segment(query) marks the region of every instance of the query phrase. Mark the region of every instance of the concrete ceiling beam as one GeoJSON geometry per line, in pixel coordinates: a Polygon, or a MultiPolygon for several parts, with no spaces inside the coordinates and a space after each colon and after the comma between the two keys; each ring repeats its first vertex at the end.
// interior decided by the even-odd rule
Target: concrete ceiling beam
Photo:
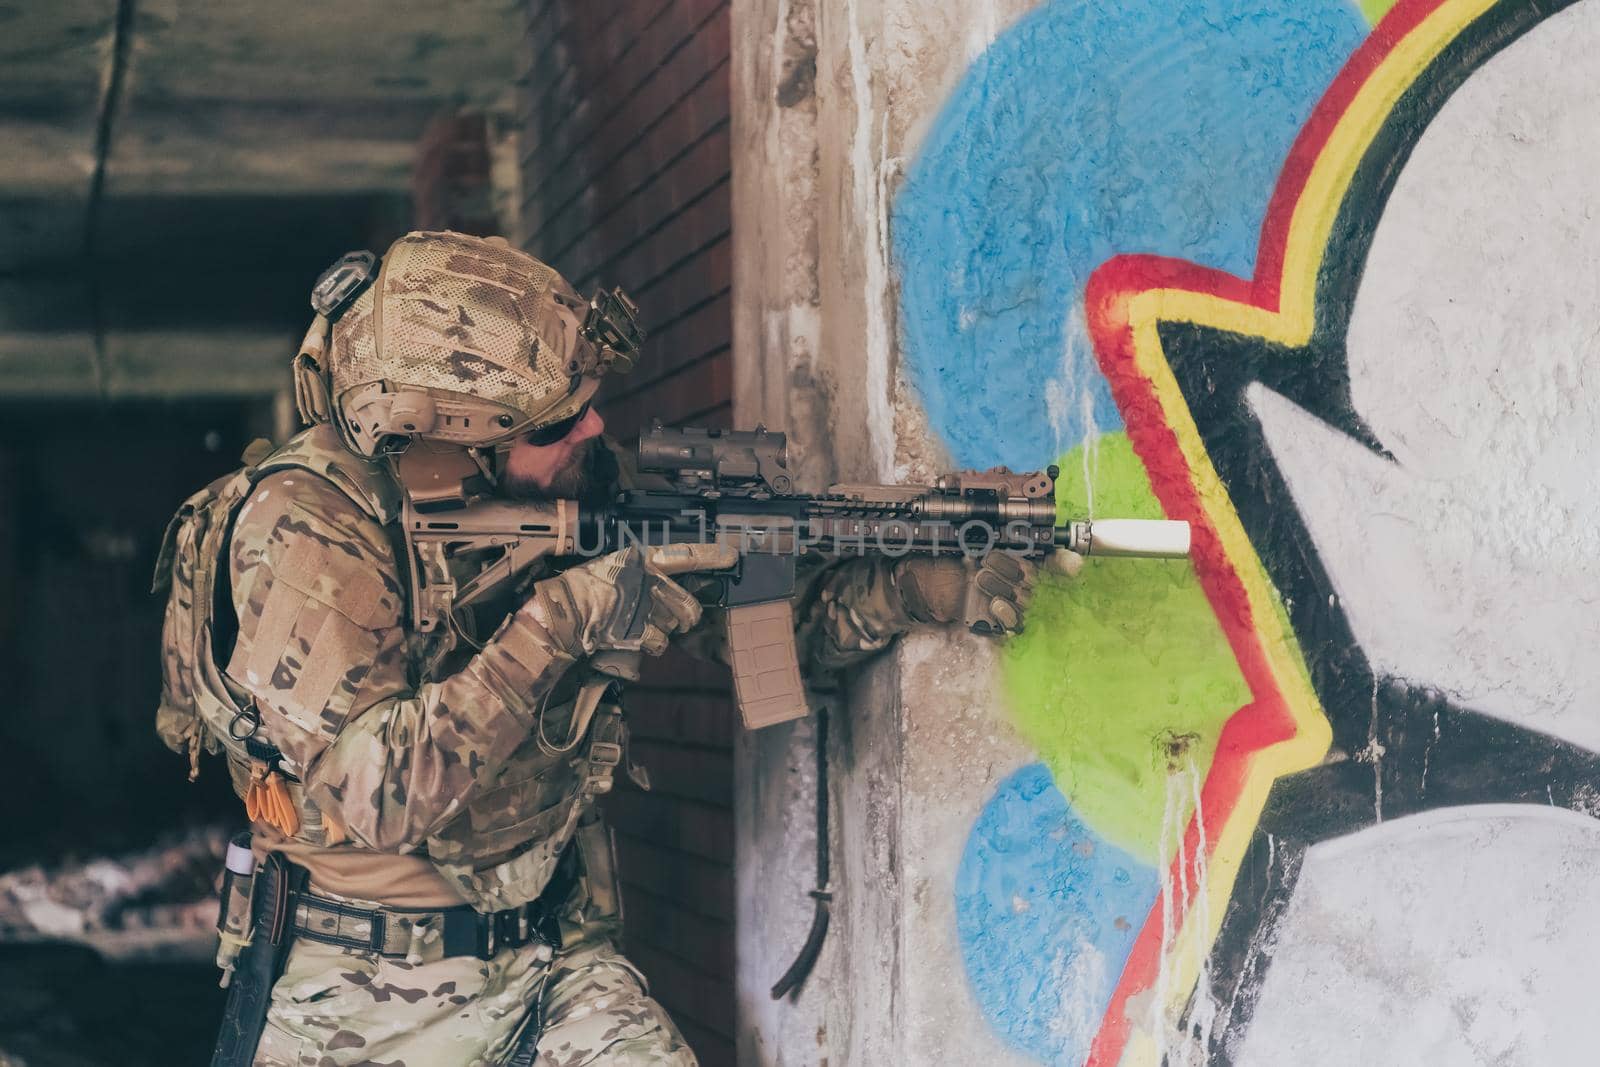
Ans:
{"type": "Polygon", "coordinates": [[[109,331],[103,338],[103,359],[96,361],[95,336],[87,331],[51,333],[0,333],[0,396],[46,399],[80,399],[99,396],[107,399],[251,396],[268,396],[289,385],[289,362],[296,339],[286,333],[249,330],[181,330],[109,331]]]}
{"type": "Polygon", "coordinates": [[[511,84],[527,6],[517,0],[341,0],[277,0],[269,4],[200,3],[195,0],[54,0],[46,3],[0,5],[0,230],[0,396],[87,396],[260,395],[284,385],[289,354],[309,313],[305,296],[318,271],[340,253],[404,227],[416,142],[428,122],[444,110],[499,99],[511,84]]]}

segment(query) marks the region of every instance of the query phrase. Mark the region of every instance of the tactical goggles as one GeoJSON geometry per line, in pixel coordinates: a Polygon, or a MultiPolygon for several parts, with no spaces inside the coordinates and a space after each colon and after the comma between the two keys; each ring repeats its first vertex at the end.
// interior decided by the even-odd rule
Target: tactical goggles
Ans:
{"type": "Polygon", "coordinates": [[[591,409],[591,402],[585,402],[575,413],[557,422],[529,431],[522,435],[522,440],[530,445],[545,446],[554,444],[566,438],[586,416],[591,409]]]}

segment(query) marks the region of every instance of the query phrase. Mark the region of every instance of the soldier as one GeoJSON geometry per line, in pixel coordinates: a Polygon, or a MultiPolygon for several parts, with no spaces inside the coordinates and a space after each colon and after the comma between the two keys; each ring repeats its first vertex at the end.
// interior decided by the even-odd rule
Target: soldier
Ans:
{"type": "MultiPolygon", "coordinates": [[[[693,1054],[619,947],[620,914],[611,837],[594,802],[619,766],[631,774],[622,711],[608,699],[591,708],[576,697],[592,656],[622,650],[659,655],[676,636],[716,653],[716,632],[692,592],[695,572],[730,567],[737,559],[725,545],[693,545],[543,563],[513,589],[426,633],[410,621],[414,577],[462,583],[481,562],[418,555],[396,527],[405,493],[421,508],[436,487],[399,457],[468,456],[501,497],[586,499],[635,477],[602,438],[603,420],[590,404],[604,374],[632,366],[631,306],[608,295],[587,303],[552,269],[504,243],[449,233],[409,233],[382,258],[349,256],[318,284],[317,321],[296,364],[298,399],[310,429],[189,500],[174,521],[159,573],[170,578],[160,732],[196,766],[201,750],[223,751],[252,820],[251,855],[230,863],[229,893],[253,898],[254,920],[223,936],[225,957],[245,941],[215,1062],[265,1065],[694,1064],[693,1054]],[[604,619],[648,615],[643,638],[620,643],[604,619]]],[[[956,621],[973,582],[981,583],[991,616],[1018,628],[1034,574],[1027,563],[996,552],[981,569],[958,559],[806,559],[794,604],[798,647],[811,670],[836,671],[882,649],[915,624],[956,621]]]]}

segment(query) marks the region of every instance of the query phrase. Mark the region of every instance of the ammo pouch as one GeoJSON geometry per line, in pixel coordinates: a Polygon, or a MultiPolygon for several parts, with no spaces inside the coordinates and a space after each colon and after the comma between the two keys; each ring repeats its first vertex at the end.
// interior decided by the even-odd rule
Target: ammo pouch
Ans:
{"type": "Polygon", "coordinates": [[[569,843],[573,841],[584,814],[592,808],[594,798],[611,790],[614,772],[626,757],[626,729],[619,706],[605,702],[598,706],[582,751],[571,759],[573,786],[560,800],[530,817],[507,826],[477,830],[464,843],[437,836],[428,840],[428,852],[436,867],[478,911],[491,912],[516,907],[540,895],[549,884],[569,843]],[[501,862],[479,870],[474,858],[524,844],[528,847],[501,862]]]}

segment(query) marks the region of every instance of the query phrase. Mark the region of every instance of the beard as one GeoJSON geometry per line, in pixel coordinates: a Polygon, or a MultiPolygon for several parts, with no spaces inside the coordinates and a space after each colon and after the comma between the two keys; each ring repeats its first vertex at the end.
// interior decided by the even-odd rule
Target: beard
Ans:
{"type": "Polygon", "coordinates": [[[616,460],[600,438],[592,438],[576,448],[563,466],[559,468],[544,483],[506,471],[502,473],[498,483],[499,496],[517,500],[571,499],[583,502],[594,502],[608,494],[617,476],[616,460]]]}

